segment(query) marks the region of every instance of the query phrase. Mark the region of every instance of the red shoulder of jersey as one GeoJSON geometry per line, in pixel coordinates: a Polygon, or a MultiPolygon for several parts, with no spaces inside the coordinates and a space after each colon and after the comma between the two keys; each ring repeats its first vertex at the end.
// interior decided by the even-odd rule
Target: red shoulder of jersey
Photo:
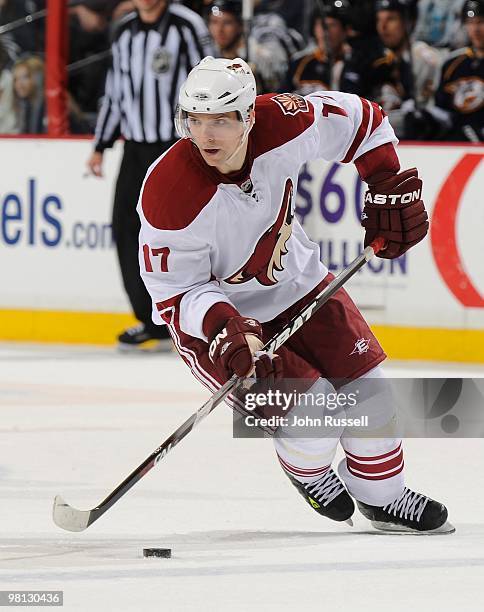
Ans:
{"type": "Polygon", "coordinates": [[[177,142],[158,162],[151,171],[145,182],[142,194],[141,206],[146,219],[153,227],[163,230],[180,230],[188,226],[211,200],[217,191],[217,186],[208,173],[204,173],[200,166],[193,157],[191,141],[184,139],[177,142]]]}
{"type": "Polygon", "coordinates": [[[292,140],[309,128],[314,122],[314,106],[299,94],[288,93],[280,94],[266,94],[257,96],[255,105],[256,121],[251,134],[255,147],[255,156],[259,156],[292,140]]]}

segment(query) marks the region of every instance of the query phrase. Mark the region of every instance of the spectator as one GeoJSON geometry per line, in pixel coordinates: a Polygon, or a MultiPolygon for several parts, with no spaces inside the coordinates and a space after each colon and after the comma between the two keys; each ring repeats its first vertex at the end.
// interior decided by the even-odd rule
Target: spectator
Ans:
{"type": "Polygon", "coordinates": [[[10,61],[9,56],[0,39],[0,134],[12,134],[17,133],[17,123],[14,103],[13,76],[9,66],[10,61]]]}
{"type": "Polygon", "coordinates": [[[359,83],[364,83],[372,90],[366,93],[363,88],[353,92],[362,95],[368,94],[370,98],[378,102],[388,114],[392,125],[399,138],[423,138],[431,136],[421,131],[425,126],[425,122],[414,120],[420,118],[421,112],[432,103],[437,81],[440,64],[440,54],[425,43],[420,41],[411,42],[411,34],[414,28],[418,13],[415,0],[376,0],[376,27],[380,42],[377,59],[373,59],[368,71],[359,75],[359,83]]]}
{"type": "Polygon", "coordinates": [[[419,12],[418,18],[415,30],[415,39],[423,41],[434,47],[446,48],[447,47],[454,49],[465,44],[465,36],[461,28],[460,13],[465,0],[419,0],[418,8],[419,12]]]}
{"type": "Polygon", "coordinates": [[[436,106],[444,111],[447,128],[447,138],[451,140],[467,140],[475,142],[484,142],[484,0],[465,0],[462,12],[462,21],[470,41],[470,46],[454,52],[443,65],[440,82],[435,98],[436,106]]]}
{"type": "Polygon", "coordinates": [[[243,37],[243,27],[240,2],[236,0],[215,0],[209,8],[208,19],[208,28],[216,46],[217,56],[228,59],[232,59],[240,55],[239,51],[244,44],[243,37]]]}
{"type": "MultiPolygon", "coordinates": [[[[280,91],[285,85],[290,62],[292,57],[302,43],[302,39],[294,32],[289,31],[281,17],[272,13],[264,13],[253,17],[248,46],[248,56],[253,67],[260,92],[280,91]],[[298,46],[293,40],[299,40],[298,46]]],[[[247,56],[242,19],[242,4],[240,0],[215,0],[209,5],[208,20],[209,30],[218,50],[218,56],[228,59],[247,56]]]]}
{"type": "Polygon", "coordinates": [[[40,134],[46,132],[44,93],[44,66],[43,62],[39,57],[33,56],[26,57],[28,58],[18,60],[14,65],[13,72],[15,103],[17,118],[17,122],[20,133],[29,134],[40,134]]]}
{"type": "MultiPolygon", "coordinates": [[[[13,69],[14,105],[16,113],[16,121],[19,132],[26,134],[41,134],[46,132],[47,122],[45,111],[44,78],[44,63],[38,56],[29,56],[20,59],[15,63],[13,69]]],[[[70,132],[74,134],[82,134],[89,133],[89,125],[84,115],[69,93],[67,99],[70,132]]]]}
{"type": "MultiPolygon", "coordinates": [[[[165,327],[159,327],[152,322],[152,301],[139,275],[138,242],[140,223],[136,208],[140,190],[148,167],[176,141],[173,122],[179,86],[202,57],[213,52],[208,32],[201,17],[184,6],[172,4],[165,0],[134,0],[137,11],[127,15],[118,24],[112,45],[113,62],[106,79],[105,95],[96,126],[95,148],[87,163],[89,169],[95,176],[102,176],[103,154],[121,134],[125,139],[123,156],[115,191],[112,226],[124,286],[135,315],[140,323],[118,336],[120,350],[147,348],[154,345],[159,350],[169,350],[172,345],[165,327]]],[[[176,206],[176,194],[173,194],[173,205],[176,206]]]]}
{"type": "Polygon", "coordinates": [[[349,48],[346,43],[347,35],[347,27],[349,23],[350,5],[346,0],[333,0],[324,6],[325,9],[323,15],[318,9],[312,14],[310,31],[317,45],[316,49],[309,52],[301,52],[296,60],[292,62],[289,89],[303,95],[322,89],[329,90],[336,90],[340,88],[340,80],[344,65],[345,55],[349,54],[349,48]],[[325,50],[329,44],[329,53],[325,50]]]}

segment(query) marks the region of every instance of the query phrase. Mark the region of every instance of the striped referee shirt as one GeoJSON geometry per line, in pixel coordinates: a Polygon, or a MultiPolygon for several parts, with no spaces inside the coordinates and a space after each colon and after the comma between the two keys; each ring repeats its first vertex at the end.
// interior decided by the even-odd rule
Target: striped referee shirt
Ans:
{"type": "Polygon", "coordinates": [[[173,120],[180,88],[192,68],[205,56],[214,54],[211,39],[203,19],[196,13],[184,6],[168,4],[163,14],[157,22],[148,24],[141,21],[136,11],[122,19],[114,35],[112,46],[112,65],[106,77],[105,93],[97,121],[95,133],[95,151],[101,151],[111,146],[120,135],[127,140],[142,143],[168,142],[176,138],[173,120]]]}

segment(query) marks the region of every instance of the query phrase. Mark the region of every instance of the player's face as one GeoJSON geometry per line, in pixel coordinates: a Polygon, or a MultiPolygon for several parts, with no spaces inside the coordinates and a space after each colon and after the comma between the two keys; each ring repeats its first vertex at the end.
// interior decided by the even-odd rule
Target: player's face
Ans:
{"type": "Polygon", "coordinates": [[[399,12],[395,11],[382,10],[377,12],[376,23],[376,27],[378,34],[384,45],[390,49],[396,49],[402,44],[406,36],[405,25],[402,17],[399,12]]]}
{"type": "Polygon", "coordinates": [[[479,50],[484,50],[484,17],[475,17],[466,21],[465,26],[470,40],[473,47],[479,50]]]}
{"type": "Polygon", "coordinates": [[[202,156],[206,163],[216,167],[223,166],[226,160],[230,158],[239,145],[244,131],[243,124],[239,119],[237,113],[235,111],[228,113],[215,114],[201,113],[188,113],[187,123],[191,136],[199,149],[202,156]]]}
{"type": "Polygon", "coordinates": [[[219,12],[218,15],[211,14],[209,20],[209,30],[212,37],[217,46],[222,50],[229,48],[237,42],[242,33],[242,27],[240,23],[233,14],[226,12],[219,12]]]}

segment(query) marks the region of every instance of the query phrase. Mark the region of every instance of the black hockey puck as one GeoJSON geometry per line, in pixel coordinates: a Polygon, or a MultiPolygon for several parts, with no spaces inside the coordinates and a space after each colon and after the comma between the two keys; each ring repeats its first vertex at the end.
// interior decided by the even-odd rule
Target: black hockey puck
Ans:
{"type": "Polygon", "coordinates": [[[167,548],[147,548],[143,549],[143,557],[147,557],[171,558],[171,549],[167,548]]]}

